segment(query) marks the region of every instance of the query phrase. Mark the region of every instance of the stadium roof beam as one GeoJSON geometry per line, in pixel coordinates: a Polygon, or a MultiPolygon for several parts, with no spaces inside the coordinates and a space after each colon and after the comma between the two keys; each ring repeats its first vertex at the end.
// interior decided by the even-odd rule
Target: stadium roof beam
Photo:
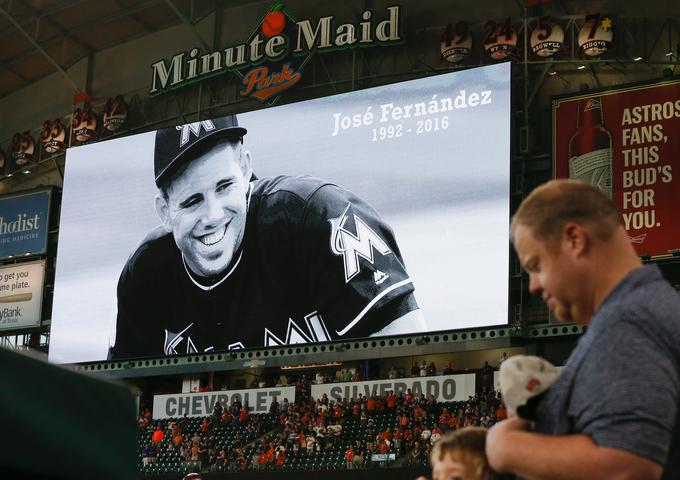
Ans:
{"type": "Polygon", "coordinates": [[[596,88],[600,88],[601,86],[599,79],[596,72],[595,71],[594,64],[589,64],[587,65],[588,69],[588,72],[591,77],[594,81],[596,88]]]}
{"type": "MultiPolygon", "coordinates": [[[[45,16],[44,21],[46,22],[58,31],[65,36],[70,36],[68,30],[50,16],[45,16]]],[[[76,38],[71,35],[72,40],[76,43],[82,48],[88,52],[94,51],[93,50],[92,46],[81,40],[76,38]]],[[[35,9],[25,1],[22,1],[22,5],[36,15],[39,11],[35,9]]]]}
{"type": "MultiPolygon", "coordinates": [[[[95,28],[115,20],[128,16],[132,13],[145,9],[159,3],[163,0],[150,0],[145,2],[139,3],[134,6],[101,18],[98,22],[85,23],[69,30],[63,34],[58,34],[43,41],[41,44],[44,48],[55,42],[62,40],[80,32],[95,28]]],[[[3,68],[0,68],[0,72],[7,68],[12,66],[25,60],[34,54],[32,50],[8,61],[3,68]]]]}
{"type": "Polygon", "coordinates": [[[29,82],[30,80],[18,72],[14,70],[8,65],[3,62],[0,61],[0,71],[8,70],[9,71],[13,74],[20,78],[23,82],[29,82]]]}
{"type": "Polygon", "coordinates": [[[548,72],[552,69],[553,65],[552,62],[548,62],[544,66],[529,95],[527,100],[527,104],[525,108],[529,108],[533,102],[548,72]]]}
{"type": "Polygon", "coordinates": [[[76,91],[81,89],[72,78],[68,74],[41,46],[30,34],[24,30],[21,26],[4,8],[0,7],[0,12],[8,21],[14,25],[19,32],[26,37],[36,50],[42,54],[62,75],[66,80],[76,91]]]}
{"type": "MultiPolygon", "coordinates": [[[[150,25],[145,22],[134,16],[133,16],[135,12],[131,12],[126,16],[141,26],[144,30],[144,31],[148,33],[152,31],[153,29],[150,25]]],[[[117,0],[113,0],[113,3],[118,7],[122,9],[123,9],[123,5],[120,4],[117,0]]]]}
{"type": "Polygon", "coordinates": [[[210,48],[198,31],[195,26],[179,9],[173,2],[172,0],[165,0],[165,2],[178,17],[191,31],[194,36],[198,41],[204,49],[206,51],[210,51],[210,48]]]}
{"type": "MultiPolygon", "coordinates": [[[[27,16],[17,22],[23,26],[31,21],[42,19],[81,3],[84,0],[67,0],[49,8],[43,9],[39,11],[38,10],[34,10],[27,16]]],[[[0,39],[1,39],[11,34],[15,31],[15,28],[12,26],[0,31],[0,39]]]]}

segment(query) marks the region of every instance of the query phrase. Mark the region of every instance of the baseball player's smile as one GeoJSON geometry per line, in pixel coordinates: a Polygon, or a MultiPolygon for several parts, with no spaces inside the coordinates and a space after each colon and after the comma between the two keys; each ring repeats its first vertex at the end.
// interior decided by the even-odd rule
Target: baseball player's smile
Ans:
{"type": "Polygon", "coordinates": [[[221,229],[213,233],[198,237],[198,240],[202,243],[207,246],[211,246],[217,243],[224,238],[226,232],[227,224],[225,224],[221,229]]]}

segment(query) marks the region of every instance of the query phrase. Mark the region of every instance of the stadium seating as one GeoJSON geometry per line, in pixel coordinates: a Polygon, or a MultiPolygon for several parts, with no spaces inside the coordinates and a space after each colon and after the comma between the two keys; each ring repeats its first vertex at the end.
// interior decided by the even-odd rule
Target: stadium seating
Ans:
{"type": "MultiPolygon", "coordinates": [[[[176,422],[180,419],[165,419],[161,420],[153,420],[138,436],[137,446],[139,471],[143,474],[154,475],[169,473],[184,473],[203,470],[209,465],[209,461],[191,460],[182,457],[179,446],[174,446],[172,437],[169,432],[169,425],[171,421],[176,422]],[[152,434],[158,427],[168,432],[159,446],[155,447],[152,441],[152,434]],[[154,453],[153,462],[145,464],[143,460],[144,452],[149,447],[154,453]]],[[[223,423],[216,421],[210,431],[205,433],[201,432],[202,417],[186,418],[186,424],[182,430],[183,438],[188,442],[196,433],[202,441],[207,441],[218,453],[222,448],[226,451],[231,451],[252,441],[259,435],[260,429],[249,429],[247,425],[257,424],[260,428],[271,429],[276,423],[276,417],[269,415],[252,415],[247,423],[223,423]],[[238,436],[239,442],[235,446],[235,440],[238,436]]]]}
{"type": "MultiPolygon", "coordinates": [[[[342,403],[345,407],[340,421],[342,434],[330,441],[321,436],[320,446],[309,449],[303,442],[307,435],[314,435],[313,426],[325,422],[317,419],[321,411],[321,404],[308,398],[291,405],[288,414],[280,418],[278,414],[252,415],[247,423],[215,421],[210,431],[201,432],[202,417],[185,419],[186,424],[182,431],[184,445],[191,443],[191,437],[198,438],[210,448],[211,454],[204,453],[199,461],[189,460],[187,455],[181,456],[182,447],[173,444],[169,430],[170,422],[178,419],[154,420],[140,432],[137,445],[139,471],[146,475],[216,471],[270,470],[315,471],[344,470],[348,468],[346,453],[351,446],[363,454],[363,460],[348,463],[353,468],[379,468],[390,462],[371,460],[371,447],[377,453],[377,437],[388,429],[393,433],[400,425],[401,417],[404,413],[409,421],[399,431],[409,430],[410,439],[404,438],[399,442],[385,442],[390,446],[384,452],[394,455],[392,462],[402,465],[416,466],[427,465],[432,442],[421,437],[421,430],[440,431],[440,416],[445,409],[459,420],[458,427],[473,425],[491,426],[496,420],[496,414],[501,415],[502,400],[494,391],[482,396],[459,402],[428,402],[423,398],[410,400],[400,397],[395,410],[389,411],[381,407],[363,420],[352,412],[353,399],[342,403]],[[158,427],[168,433],[158,447],[153,445],[152,434],[158,427]],[[155,463],[143,462],[144,451],[156,451],[155,463]],[[419,405],[422,409],[420,420],[415,416],[419,405]],[[303,424],[299,418],[308,415],[308,424],[303,424]],[[218,457],[222,449],[227,457],[223,460],[218,457]]],[[[333,402],[327,410],[331,418],[333,402]]],[[[445,424],[444,431],[450,428],[445,424]]]]}

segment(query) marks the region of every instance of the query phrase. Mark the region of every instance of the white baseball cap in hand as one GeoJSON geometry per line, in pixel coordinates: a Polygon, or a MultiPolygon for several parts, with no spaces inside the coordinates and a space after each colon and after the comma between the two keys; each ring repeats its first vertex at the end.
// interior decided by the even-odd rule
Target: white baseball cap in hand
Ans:
{"type": "Polygon", "coordinates": [[[501,364],[499,375],[502,397],[508,409],[515,410],[520,417],[532,420],[535,406],[540,399],[543,393],[547,391],[557,378],[560,371],[551,363],[541,357],[533,356],[517,355],[509,358],[501,364]]]}

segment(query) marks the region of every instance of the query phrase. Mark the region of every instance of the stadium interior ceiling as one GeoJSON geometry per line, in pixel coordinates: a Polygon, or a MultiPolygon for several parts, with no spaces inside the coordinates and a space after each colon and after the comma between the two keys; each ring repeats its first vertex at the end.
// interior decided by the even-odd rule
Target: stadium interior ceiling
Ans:
{"type": "MultiPolygon", "coordinates": [[[[130,109],[125,127],[106,138],[115,138],[197,120],[265,108],[264,104],[238,96],[240,79],[227,73],[156,97],[149,96],[151,63],[195,46],[209,52],[244,41],[271,2],[242,0],[221,1],[207,0],[0,0],[0,148],[8,153],[14,132],[31,131],[37,139],[44,120],[61,117],[67,125],[73,113],[73,95],[82,91],[93,97],[94,108],[100,110],[107,97],[124,94],[130,109]]],[[[349,50],[311,57],[304,82],[281,97],[280,105],[493,63],[476,42],[469,57],[459,65],[442,61],[438,41],[447,24],[465,20],[479,36],[485,21],[511,19],[522,39],[540,16],[547,14],[562,23],[572,40],[587,13],[599,12],[614,16],[616,32],[613,51],[602,57],[582,58],[572,48],[556,59],[535,59],[524,50],[512,59],[511,209],[515,208],[527,192],[552,176],[551,105],[555,96],[672,77],[680,73],[680,2],[651,0],[642,4],[631,0],[551,0],[528,7],[519,0],[404,1],[404,44],[398,47],[349,50]]],[[[507,349],[552,355],[559,363],[584,329],[580,326],[552,324],[543,302],[528,295],[527,278],[511,254],[508,326],[361,341],[337,342],[327,345],[248,350],[244,352],[80,364],[75,369],[113,378],[135,377],[140,388],[175,389],[182,376],[203,377],[209,372],[230,371],[247,385],[246,375],[275,374],[282,366],[312,364],[310,372],[325,362],[340,362],[384,375],[392,360],[374,363],[387,357],[402,365],[431,357],[442,363],[454,353],[464,355],[454,361],[463,370],[498,357],[498,353],[507,349]]],[[[24,174],[0,177],[0,194],[47,186],[62,188],[66,154],[46,154],[43,149],[24,174]]],[[[6,346],[47,347],[50,325],[49,305],[53,288],[58,232],[57,222],[52,227],[46,276],[44,321],[39,330],[19,331],[1,338],[6,346]]],[[[338,2],[291,0],[285,4],[308,19],[332,13],[344,21],[355,21],[365,9],[384,10],[391,2],[373,0],[338,2]]],[[[675,285],[680,288],[680,257],[671,255],[646,261],[657,262],[675,285]]]]}

